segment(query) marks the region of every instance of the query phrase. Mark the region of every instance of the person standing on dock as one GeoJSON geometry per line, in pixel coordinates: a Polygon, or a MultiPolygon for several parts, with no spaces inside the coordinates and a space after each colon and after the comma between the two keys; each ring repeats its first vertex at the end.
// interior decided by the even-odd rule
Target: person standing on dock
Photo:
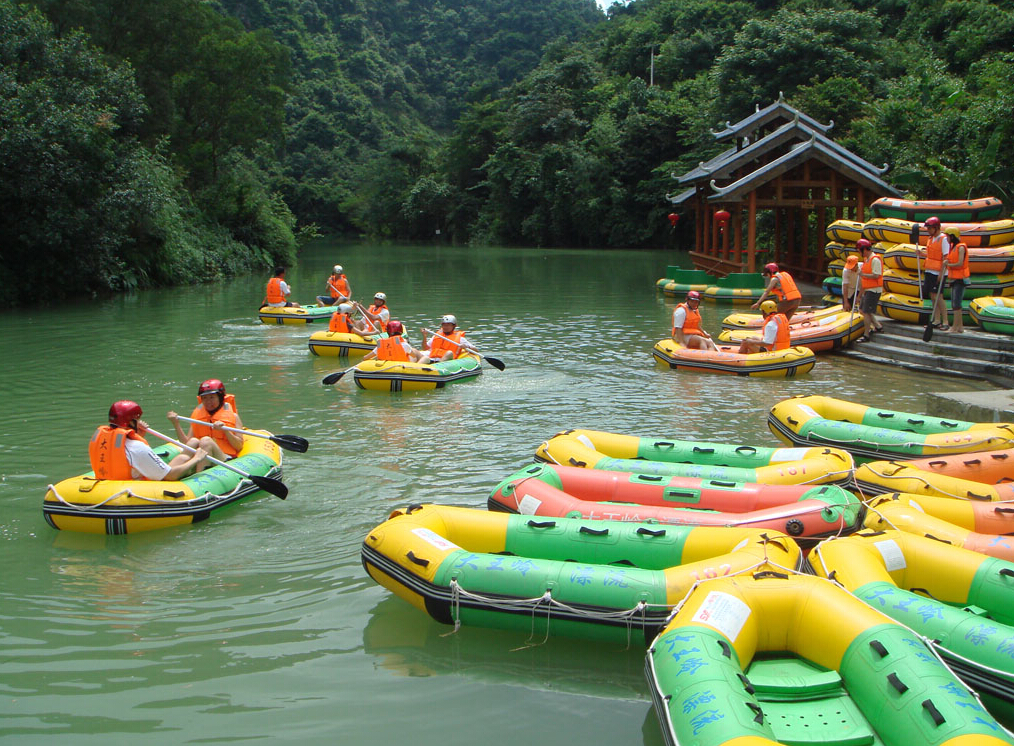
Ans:
{"type": "Polygon", "coordinates": [[[772,262],[765,265],[762,274],[767,284],[761,296],[750,308],[757,309],[766,298],[771,295],[777,298],[778,312],[784,314],[789,320],[798,307],[802,297],[791,275],[786,271],[780,271],[776,263],[772,262]]]}
{"type": "Polygon", "coordinates": [[[962,303],[966,286],[969,282],[970,272],[968,248],[960,239],[960,230],[956,227],[950,226],[943,231],[947,236],[951,245],[947,256],[948,258],[946,264],[948,276],[951,280],[950,293],[951,309],[953,313],[953,320],[950,327],[950,333],[963,333],[963,312],[962,303]]]}
{"type": "Polygon", "coordinates": [[[707,332],[703,330],[699,310],[701,297],[698,291],[692,290],[687,293],[686,301],[678,305],[674,311],[672,325],[672,337],[679,344],[689,349],[697,349],[717,351],[717,346],[707,332]]]}
{"type": "Polygon", "coordinates": [[[879,325],[874,316],[879,303],[883,287],[883,259],[873,251],[872,243],[864,237],[856,241],[856,246],[862,253],[863,261],[859,268],[859,279],[862,292],[859,308],[863,318],[864,328],[864,334],[859,341],[869,341],[874,331],[882,331],[883,327],[879,325]]]}
{"type": "Polygon", "coordinates": [[[858,294],[859,280],[857,267],[859,263],[859,257],[855,255],[849,255],[846,260],[842,273],[842,304],[845,311],[851,311],[855,300],[858,294]]]}
{"type": "Polygon", "coordinates": [[[941,276],[944,266],[948,261],[948,257],[950,245],[948,237],[941,229],[941,222],[938,217],[932,216],[925,221],[924,226],[929,234],[926,250],[926,258],[923,288],[923,296],[931,299],[931,317],[930,322],[934,327],[944,331],[948,330],[946,308],[941,304],[938,308],[937,296],[943,290],[941,276]]]}

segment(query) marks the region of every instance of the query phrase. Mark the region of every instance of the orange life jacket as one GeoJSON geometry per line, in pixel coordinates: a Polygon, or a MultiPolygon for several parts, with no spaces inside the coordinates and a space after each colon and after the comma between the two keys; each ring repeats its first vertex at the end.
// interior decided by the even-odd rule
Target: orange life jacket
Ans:
{"type": "Polygon", "coordinates": [[[773,323],[777,325],[777,330],[773,350],[780,350],[787,349],[791,346],[790,327],[788,318],[782,313],[771,314],[765,324],[765,328],[769,323],[773,323]]]}
{"type": "Polygon", "coordinates": [[[940,233],[930,238],[927,245],[926,252],[927,252],[925,270],[939,273],[943,262],[942,244],[945,234],[940,233]]]}
{"type": "Polygon", "coordinates": [[[375,315],[379,314],[380,310],[387,308],[386,303],[381,305],[372,304],[368,309],[370,313],[375,315]]]}
{"type": "Polygon", "coordinates": [[[120,480],[133,480],[132,468],[127,457],[126,442],[128,438],[142,441],[146,443],[146,440],[132,429],[114,427],[110,425],[103,425],[98,428],[93,435],[89,444],[89,457],[92,469],[97,479],[120,480]]]}
{"type": "Polygon", "coordinates": [[[959,243],[950,248],[949,258],[953,258],[959,250],[963,250],[963,262],[959,265],[954,265],[948,264],[948,276],[952,279],[959,279],[968,278],[970,274],[969,255],[967,246],[963,243],[959,243]]]}
{"type": "Polygon", "coordinates": [[[409,360],[408,354],[402,345],[402,336],[397,336],[380,339],[377,346],[377,352],[376,357],[379,360],[394,361],[400,361],[404,362],[409,360]]]}
{"type": "Polygon", "coordinates": [[[343,297],[348,298],[350,295],[350,289],[346,275],[342,274],[337,280],[332,275],[328,280],[328,286],[331,298],[336,298],[343,297]]]}
{"type": "Polygon", "coordinates": [[[273,277],[268,281],[266,291],[267,303],[281,303],[287,300],[282,292],[281,285],[282,280],[278,277],[273,277]]]}
{"type": "Polygon", "coordinates": [[[785,271],[781,271],[775,274],[779,281],[779,287],[773,288],[772,292],[780,300],[788,300],[801,299],[801,293],[798,289],[793,279],[789,273],[785,271]]]}
{"type": "Polygon", "coordinates": [[[443,356],[447,351],[453,351],[454,357],[458,357],[461,351],[461,339],[465,334],[460,331],[454,331],[450,335],[434,334],[431,338],[431,345],[429,355],[433,360],[437,360],[443,356]]]}
{"type": "Polygon", "coordinates": [[[332,316],[329,323],[329,331],[340,333],[352,333],[349,314],[336,311],[332,316]]]}
{"type": "MultiPolygon", "coordinates": [[[[198,405],[191,414],[191,418],[200,420],[204,422],[220,422],[229,427],[236,427],[236,415],[235,400],[233,394],[226,394],[222,406],[211,416],[202,405],[198,405]]],[[[236,456],[239,452],[229,441],[224,431],[214,430],[209,426],[192,423],[191,428],[194,437],[201,438],[210,435],[227,456],[236,456]]]]}
{"type": "Polygon", "coordinates": [[[880,273],[874,278],[866,277],[860,274],[860,282],[863,290],[883,286],[883,261],[881,256],[872,252],[870,259],[863,264],[863,272],[871,272],[873,268],[873,262],[876,261],[880,263],[880,273]]]}
{"type": "MultiPolygon", "coordinates": [[[[686,317],[682,329],[684,335],[694,334],[701,335],[702,331],[701,316],[698,310],[690,309],[687,303],[681,303],[676,307],[685,309],[686,317]]],[[[674,325],[671,336],[675,336],[676,328],[674,325]]]]}

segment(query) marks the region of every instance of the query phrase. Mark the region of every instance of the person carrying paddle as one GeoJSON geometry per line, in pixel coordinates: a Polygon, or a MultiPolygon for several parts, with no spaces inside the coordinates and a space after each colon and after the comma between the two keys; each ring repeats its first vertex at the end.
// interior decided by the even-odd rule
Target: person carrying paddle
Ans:
{"type": "Polygon", "coordinates": [[[789,320],[784,314],[778,311],[778,304],[770,299],[761,303],[760,309],[765,318],[765,322],[762,328],[762,334],[758,337],[750,337],[743,339],[738,350],[739,354],[751,354],[761,352],[788,349],[791,345],[789,320]]]}
{"type": "Polygon", "coordinates": [[[390,311],[386,304],[386,294],[382,292],[377,292],[374,297],[373,302],[368,309],[356,301],[355,304],[362,314],[371,321],[377,333],[384,329],[390,320],[390,311]]]}
{"type": "Polygon", "coordinates": [[[717,351],[717,346],[707,332],[703,330],[699,310],[701,297],[698,291],[692,290],[687,293],[685,303],[678,304],[673,314],[671,335],[677,343],[689,349],[697,349],[717,351]]]}
{"type": "Polygon", "coordinates": [[[365,337],[375,333],[374,329],[362,321],[353,319],[351,314],[355,307],[350,303],[340,303],[338,309],[332,316],[329,322],[329,332],[341,333],[356,334],[365,337]]]}
{"type": "Polygon", "coordinates": [[[467,350],[476,350],[473,344],[464,337],[464,332],[456,330],[457,320],[453,314],[446,314],[441,319],[441,327],[439,332],[432,333],[426,328],[421,329],[424,343],[423,347],[427,352],[419,362],[440,362],[450,360],[461,356],[467,350]]]}
{"type": "Polygon", "coordinates": [[[851,311],[854,299],[857,295],[859,284],[858,269],[859,261],[859,257],[855,255],[849,255],[846,260],[842,272],[842,303],[844,311],[851,311]]]}
{"type": "MultiPolygon", "coordinates": [[[[224,385],[219,379],[209,379],[200,384],[198,391],[199,403],[189,417],[202,422],[192,424],[186,433],[182,430],[177,413],[171,410],[167,413],[167,418],[173,423],[179,440],[191,448],[201,448],[206,453],[220,460],[227,460],[236,456],[244,445],[244,436],[233,430],[241,430],[243,425],[236,409],[234,396],[226,394],[224,385]]],[[[204,468],[202,464],[197,470],[204,468]]]]}
{"type": "Polygon", "coordinates": [[[967,245],[960,240],[960,230],[954,226],[948,226],[944,232],[949,239],[950,246],[946,264],[948,276],[951,280],[950,291],[951,309],[953,313],[953,320],[950,327],[950,333],[963,333],[963,313],[962,304],[964,296],[965,288],[969,281],[970,273],[969,257],[967,245]]]}
{"type": "Polygon", "coordinates": [[[938,217],[933,216],[926,219],[924,226],[929,234],[926,250],[926,260],[923,275],[923,296],[931,299],[931,316],[930,323],[936,328],[944,331],[948,330],[946,309],[942,304],[938,306],[937,297],[942,290],[941,275],[945,264],[949,264],[948,256],[950,248],[950,244],[947,234],[941,231],[941,222],[938,217]]]}
{"type": "Polygon", "coordinates": [[[374,359],[385,361],[420,362],[425,355],[411,346],[409,342],[403,338],[404,330],[402,323],[397,320],[392,320],[385,326],[388,337],[379,340],[376,348],[366,353],[363,359],[368,360],[374,359]]]}
{"type": "Polygon", "coordinates": [[[317,295],[318,304],[322,306],[331,306],[337,303],[346,303],[351,301],[351,289],[347,278],[341,265],[335,265],[326,283],[326,288],[330,295],[317,295]]]}
{"type": "Polygon", "coordinates": [[[883,287],[883,259],[873,251],[872,243],[864,237],[856,241],[856,246],[862,253],[863,261],[859,268],[859,278],[861,293],[859,304],[859,310],[863,318],[864,326],[864,334],[859,341],[869,341],[874,331],[882,331],[883,327],[877,321],[874,315],[880,300],[883,287]]]}
{"type": "Polygon", "coordinates": [[[291,289],[284,279],[286,270],[283,266],[275,268],[273,277],[267,283],[265,298],[262,302],[261,307],[300,307],[300,304],[289,301],[288,297],[291,293],[291,289]]]}
{"type": "Polygon", "coordinates": [[[177,481],[194,469],[205,465],[208,454],[202,447],[196,448],[192,454],[181,453],[167,463],[152,450],[143,436],[148,429],[147,423],[140,419],[143,412],[138,403],[128,400],[123,400],[112,403],[108,415],[108,425],[100,426],[93,435],[89,447],[89,459],[96,479],[125,480],[177,481]]]}
{"type": "Polygon", "coordinates": [[[772,262],[765,265],[762,271],[762,275],[765,279],[767,284],[759,299],[750,307],[757,309],[766,298],[771,295],[777,298],[778,311],[790,319],[800,303],[802,296],[790,274],[786,271],[780,271],[776,263],[772,262]]]}

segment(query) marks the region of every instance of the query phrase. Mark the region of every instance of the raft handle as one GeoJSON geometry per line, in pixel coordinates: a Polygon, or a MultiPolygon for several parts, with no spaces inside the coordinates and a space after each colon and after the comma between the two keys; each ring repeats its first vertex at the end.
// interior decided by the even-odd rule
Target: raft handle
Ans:
{"type": "Polygon", "coordinates": [[[747,677],[743,673],[738,673],[737,675],[741,682],[743,686],[745,691],[750,694],[754,694],[755,690],[747,677]]]}
{"type": "Polygon", "coordinates": [[[910,688],[900,680],[896,673],[892,672],[887,677],[888,682],[900,693],[905,692],[910,688]]]}
{"type": "Polygon", "coordinates": [[[990,453],[991,458],[999,460],[1003,460],[1007,458],[1009,454],[1004,453],[1002,454],[990,453]]]}
{"type": "Polygon", "coordinates": [[[887,656],[888,652],[885,646],[878,640],[872,640],[868,645],[882,658],[887,656]]]}
{"type": "Polygon", "coordinates": [[[769,571],[762,571],[754,574],[753,577],[755,579],[770,578],[787,579],[788,578],[788,574],[767,570],[769,571]]]}
{"type": "Polygon", "coordinates": [[[578,461],[572,457],[569,459],[569,463],[574,466],[581,467],[586,467],[587,463],[582,461],[578,461]]]}
{"type": "MultiPolygon", "coordinates": [[[[944,460],[933,460],[927,463],[930,466],[946,466],[947,462],[944,460]]],[[[967,464],[971,462],[965,462],[967,464]]]]}
{"type": "Polygon", "coordinates": [[[971,499],[975,500],[990,501],[991,499],[989,495],[978,494],[967,490],[967,496],[971,499]]]}
{"type": "Polygon", "coordinates": [[[959,423],[955,422],[952,422],[944,420],[940,420],[940,422],[941,426],[950,427],[957,427],[959,423]]]}
{"type": "Polygon", "coordinates": [[[579,533],[589,534],[596,536],[604,536],[609,534],[609,528],[601,529],[593,529],[589,527],[585,526],[580,526],[579,533]]]}
{"type": "Polygon", "coordinates": [[[738,484],[733,481],[723,481],[711,480],[711,484],[720,487],[734,487],[738,484]]]}
{"type": "Polygon", "coordinates": [[[417,557],[410,549],[406,555],[409,560],[415,564],[426,567],[430,564],[429,560],[417,557]]]}
{"type": "Polygon", "coordinates": [[[670,449],[675,448],[675,443],[667,441],[657,441],[652,444],[654,448],[665,447],[670,449]]]}
{"type": "Polygon", "coordinates": [[[980,459],[975,458],[977,459],[972,459],[964,461],[963,464],[967,466],[968,465],[977,465],[981,463],[980,459]]]}
{"type": "Polygon", "coordinates": [[[532,528],[552,528],[556,526],[556,521],[541,521],[529,520],[527,523],[528,526],[532,528]]]}
{"type": "Polygon", "coordinates": [[[906,421],[910,424],[915,425],[921,425],[925,423],[925,420],[921,419],[910,418],[906,421]]]}
{"type": "Polygon", "coordinates": [[[934,540],[946,544],[950,545],[953,543],[947,540],[939,538],[929,533],[925,533],[924,536],[929,539],[934,540]]]}
{"type": "Polygon", "coordinates": [[[799,424],[797,420],[790,416],[789,415],[786,419],[789,424],[794,426],[799,424]]]}
{"type": "Polygon", "coordinates": [[[934,705],[930,699],[922,701],[922,706],[931,716],[936,726],[942,725],[945,721],[944,717],[934,705]]]}
{"type": "Polygon", "coordinates": [[[415,512],[422,509],[423,505],[419,503],[414,503],[407,506],[406,511],[406,515],[410,515],[415,512]]]}
{"type": "Polygon", "coordinates": [[[714,448],[701,448],[697,446],[693,446],[693,453],[713,454],[715,450],[714,448]]]}
{"type": "Polygon", "coordinates": [[[720,646],[722,650],[723,655],[727,658],[731,658],[731,649],[728,643],[724,639],[720,639],[717,641],[720,646]]]}
{"type": "Polygon", "coordinates": [[[743,451],[747,451],[752,453],[756,453],[757,451],[756,447],[745,445],[741,445],[737,447],[734,452],[739,453],[743,451]]]}
{"type": "Polygon", "coordinates": [[[163,490],[163,496],[171,498],[179,498],[184,497],[186,493],[183,491],[177,491],[163,490]]]}
{"type": "Polygon", "coordinates": [[[1014,513],[1014,508],[995,507],[993,511],[1000,514],[1007,513],[1014,513]]]}
{"type": "Polygon", "coordinates": [[[666,535],[666,529],[653,530],[643,527],[639,527],[636,532],[639,535],[647,535],[657,537],[666,535]]]}
{"type": "Polygon", "coordinates": [[[764,720],[764,716],[763,711],[759,705],[753,702],[747,701],[746,703],[748,707],[756,713],[753,719],[757,724],[762,724],[764,720]]]}
{"type": "Polygon", "coordinates": [[[1007,568],[1003,568],[998,571],[1001,576],[1014,576],[1014,570],[1007,568]]]}
{"type": "Polygon", "coordinates": [[[648,482],[657,483],[661,482],[664,478],[663,476],[643,474],[636,474],[633,479],[640,482],[648,482]]]}
{"type": "Polygon", "coordinates": [[[894,417],[894,413],[888,412],[881,412],[877,411],[877,416],[881,418],[890,418],[894,417]]]}

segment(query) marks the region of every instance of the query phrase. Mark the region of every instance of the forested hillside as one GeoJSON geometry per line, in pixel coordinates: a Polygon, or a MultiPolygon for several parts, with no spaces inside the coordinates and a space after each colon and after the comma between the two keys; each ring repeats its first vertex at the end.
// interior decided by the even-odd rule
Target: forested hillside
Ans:
{"type": "Polygon", "coordinates": [[[779,97],[822,121],[835,120],[831,136],[871,162],[891,164],[886,179],[919,197],[1014,196],[1014,4],[1009,0],[786,0],[634,0],[602,14],[592,0],[88,0],[36,0],[28,6],[0,0],[0,242],[8,301],[203,279],[294,258],[299,237],[316,231],[459,243],[631,247],[663,245],[672,177],[715,153],[711,130],[779,97]]]}

